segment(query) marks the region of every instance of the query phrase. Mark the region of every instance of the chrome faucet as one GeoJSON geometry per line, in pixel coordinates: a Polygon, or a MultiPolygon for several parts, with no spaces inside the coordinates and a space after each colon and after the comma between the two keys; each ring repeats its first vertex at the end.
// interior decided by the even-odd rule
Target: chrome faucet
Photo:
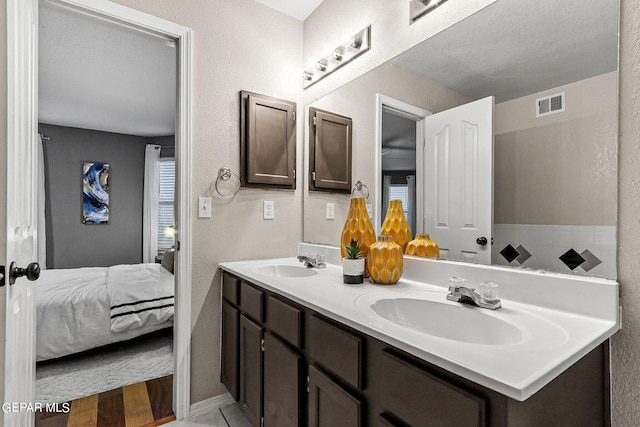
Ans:
{"type": "Polygon", "coordinates": [[[307,268],[325,268],[326,264],[324,261],[324,254],[306,254],[304,255],[298,255],[297,258],[299,261],[304,263],[307,268]]]}
{"type": "Polygon", "coordinates": [[[454,284],[454,285],[449,286],[449,294],[446,295],[447,300],[464,303],[472,304],[482,308],[495,310],[501,307],[501,302],[498,298],[491,299],[483,298],[483,296],[477,293],[474,288],[470,288],[454,284]]]}

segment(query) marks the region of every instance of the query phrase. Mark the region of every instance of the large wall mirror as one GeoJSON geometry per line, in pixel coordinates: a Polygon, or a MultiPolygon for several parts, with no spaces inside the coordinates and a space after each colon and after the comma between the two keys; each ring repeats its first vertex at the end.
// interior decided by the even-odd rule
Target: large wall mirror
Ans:
{"type": "MultiPolygon", "coordinates": [[[[437,201],[433,196],[442,190],[432,182],[445,175],[432,163],[434,148],[429,142],[439,143],[440,127],[430,134],[426,122],[488,99],[491,117],[488,121],[491,135],[488,147],[475,147],[475,133],[469,132],[471,143],[454,149],[465,159],[454,173],[449,170],[446,175],[462,182],[463,188],[455,194],[485,186],[490,194],[478,197],[469,204],[471,213],[489,207],[489,232],[474,231],[473,243],[485,259],[448,254],[448,258],[609,278],[616,278],[617,150],[617,116],[618,0],[574,0],[534,2],[500,0],[305,107],[320,108],[352,119],[353,182],[362,181],[369,187],[372,220],[378,233],[389,199],[403,198],[413,232],[435,233],[439,225],[426,220],[437,201]],[[476,243],[476,236],[488,238],[485,247],[476,243]],[[489,149],[488,156],[477,155],[489,149]]],[[[304,241],[337,245],[349,204],[349,195],[309,190],[305,181],[304,208],[304,241]]],[[[443,234],[435,240],[445,249],[452,245],[443,234]]],[[[449,204],[452,213],[463,208],[449,204]]],[[[474,118],[462,121],[475,127],[474,118]]],[[[308,145],[309,128],[304,133],[308,145]]]]}

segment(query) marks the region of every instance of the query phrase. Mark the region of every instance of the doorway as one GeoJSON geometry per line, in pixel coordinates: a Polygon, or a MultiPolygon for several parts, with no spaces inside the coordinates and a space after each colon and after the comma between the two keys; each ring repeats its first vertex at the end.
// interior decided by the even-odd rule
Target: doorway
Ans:
{"type": "MultiPolygon", "coordinates": [[[[190,222],[190,147],[191,141],[190,124],[191,108],[190,104],[191,76],[191,30],[186,28],[107,1],[95,1],[88,6],[77,0],[56,0],[49,3],[87,14],[99,19],[116,23],[128,31],[140,31],[174,41],[176,46],[177,78],[177,105],[175,119],[176,202],[175,233],[176,250],[175,257],[175,306],[174,329],[174,369],[173,404],[176,417],[182,418],[188,415],[190,400],[189,392],[190,372],[190,308],[191,300],[189,284],[191,277],[190,222]]],[[[9,109],[21,110],[30,120],[20,124],[17,132],[35,136],[38,116],[27,94],[18,93],[10,98],[9,109]]],[[[27,45],[32,63],[37,63],[37,40],[30,39],[26,27],[33,24],[33,15],[30,22],[9,27],[10,49],[27,45]]],[[[11,395],[14,387],[31,389],[27,393],[33,395],[35,384],[30,372],[24,371],[24,377],[17,378],[15,371],[6,385],[6,396],[11,395]]],[[[21,358],[35,364],[29,346],[7,346],[5,350],[8,360],[21,358]]],[[[37,88],[37,73],[29,75],[28,81],[21,81],[19,75],[8,73],[8,87],[17,87],[27,84],[37,88]]],[[[15,415],[9,414],[4,416],[6,425],[13,425],[29,415],[15,415]]],[[[13,321],[7,310],[7,341],[11,342],[17,339],[11,335],[13,321]]],[[[8,175],[16,174],[20,164],[14,166],[8,161],[7,169],[8,175]]],[[[8,0],[8,7],[16,9],[21,0],[8,0]]],[[[8,138],[8,146],[15,144],[16,138],[8,138]]],[[[35,327],[31,325],[31,334],[35,334],[35,327]]],[[[37,12],[34,19],[37,25],[37,12]]]]}
{"type": "Polygon", "coordinates": [[[386,215],[389,200],[402,200],[403,209],[413,235],[423,232],[423,166],[424,130],[423,121],[431,112],[404,102],[381,94],[377,94],[377,141],[376,184],[374,218],[376,230],[380,229],[386,215]]]}

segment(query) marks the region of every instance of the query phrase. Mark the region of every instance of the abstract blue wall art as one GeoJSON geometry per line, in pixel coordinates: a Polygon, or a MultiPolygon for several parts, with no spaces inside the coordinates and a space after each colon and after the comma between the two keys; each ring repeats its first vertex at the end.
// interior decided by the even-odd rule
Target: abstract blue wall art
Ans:
{"type": "Polygon", "coordinates": [[[85,162],[83,166],[83,224],[104,224],[108,223],[109,217],[109,164],[98,162],[85,162]]]}

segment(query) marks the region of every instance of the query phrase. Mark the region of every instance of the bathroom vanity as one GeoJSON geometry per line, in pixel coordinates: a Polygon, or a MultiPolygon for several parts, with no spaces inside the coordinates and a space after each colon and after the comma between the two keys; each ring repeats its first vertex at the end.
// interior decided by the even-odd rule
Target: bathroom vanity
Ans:
{"type": "MultiPolygon", "coordinates": [[[[415,426],[438,425],[463,426],[571,426],[609,425],[608,337],[619,328],[616,282],[469,265],[461,269],[457,263],[441,262],[437,266],[407,257],[404,278],[393,288],[369,284],[343,285],[340,266],[329,263],[326,269],[306,269],[295,258],[222,263],[222,380],[253,426],[415,426]],[[592,292],[600,304],[615,305],[615,311],[598,309],[588,314],[583,308],[568,312],[557,306],[527,304],[515,297],[518,286],[502,285],[503,308],[493,311],[446,301],[446,281],[441,281],[453,269],[470,277],[475,267],[475,277],[494,276],[508,281],[510,274],[522,273],[520,284],[536,278],[541,284],[537,291],[546,292],[553,281],[559,297],[580,281],[584,292],[592,292]],[[417,276],[425,277],[420,282],[412,280],[417,276]]],[[[574,303],[581,304],[585,301],[577,294],[574,303]]],[[[525,294],[524,299],[546,298],[525,294]]]]}

